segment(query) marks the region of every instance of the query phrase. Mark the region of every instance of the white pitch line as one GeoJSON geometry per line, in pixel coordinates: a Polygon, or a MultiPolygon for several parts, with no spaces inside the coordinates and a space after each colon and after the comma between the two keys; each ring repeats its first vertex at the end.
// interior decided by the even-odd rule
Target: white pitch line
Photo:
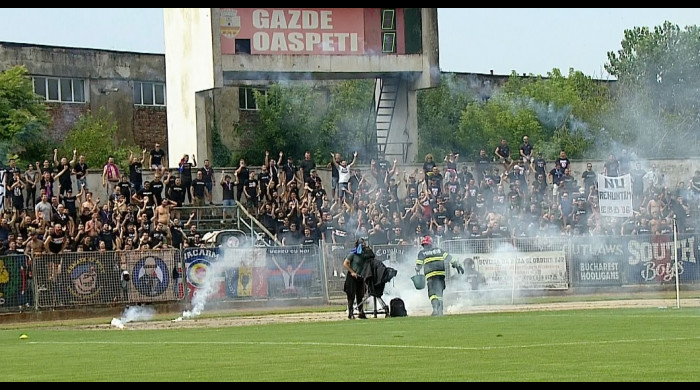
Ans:
{"type": "Polygon", "coordinates": [[[352,343],[296,342],[267,342],[223,341],[210,342],[208,341],[201,342],[187,341],[155,341],[135,342],[113,341],[93,341],[71,342],[38,342],[34,341],[26,344],[97,345],[162,345],[166,344],[177,345],[265,345],[278,346],[282,345],[295,346],[329,346],[334,347],[339,346],[380,348],[438,350],[461,350],[470,351],[531,348],[564,346],[587,345],[598,345],[647,342],[688,341],[695,341],[700,340],[700,336],[689,338],[622,339],[620,340],[596,341],[585,341],[561,343],[546,343],[519,345],[495,346],[471,347],[441,346],[399,345],[352,343]]]}

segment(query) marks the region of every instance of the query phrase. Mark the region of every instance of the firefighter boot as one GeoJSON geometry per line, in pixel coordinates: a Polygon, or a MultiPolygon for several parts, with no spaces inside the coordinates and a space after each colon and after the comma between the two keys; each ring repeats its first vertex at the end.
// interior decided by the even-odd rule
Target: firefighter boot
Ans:
{"type": "Polygon", "coordinates": [[[438,306],[437,304],[438,310],[438,316],[442,316],[444,314],[443,311],[443,301],[441,300],[437,300],[438,306]]]}
{"type": "Polygon", "coordinates": [[[431,303],[432,307],[432,311],[431,316],[436,316],[440,315],[439,312],[440,309],[439,308],[440,301],[436,300],[432,300],[431,303]]]}

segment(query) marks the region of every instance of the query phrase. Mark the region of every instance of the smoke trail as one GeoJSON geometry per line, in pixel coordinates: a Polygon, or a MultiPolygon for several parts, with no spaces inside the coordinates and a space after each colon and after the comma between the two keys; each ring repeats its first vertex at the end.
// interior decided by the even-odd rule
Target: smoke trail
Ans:
{"type": "Polygon", "coordinates": [[[131,306],[126,308],[124,312],[119,319],[114,317],[111,322],[111,325],[120,329],[123,329],[125,324],[132,322],[141,321],[148,321],[152,319],[156,313],[156,311],[154,308],[143,306],[131,306]]]}
{"type": "Polygon", "coordinates": [[[226,251],[226,247],[218,246],[218,256],[215,261],[211,261],[207,267],[203,279],[199,284],[193,295],[191,300],[192,308],[183,312],[181,317],[176,318],[173,322],[193,318],[201,315],[206,306],[219,291],[225,280],[225,276],[228,271],[239,267],[240,266],[233,254],[246,254],[250,252],[244,249],[250,249],[255,247],[254,245],[245,240],[240,240],[238,247],[234,248],[230,251],[226,251]]]}
{"type": "Polygon", "coordinates": [[[184,311],[181,318],[189,319],[200,315],[204,310],[206,304],[219,289],[221,279],[227,268],[225,258],[210,264],[206,271],[204,278],[201,284],[194,293],[192,299],[192,309],[184,311]]]}

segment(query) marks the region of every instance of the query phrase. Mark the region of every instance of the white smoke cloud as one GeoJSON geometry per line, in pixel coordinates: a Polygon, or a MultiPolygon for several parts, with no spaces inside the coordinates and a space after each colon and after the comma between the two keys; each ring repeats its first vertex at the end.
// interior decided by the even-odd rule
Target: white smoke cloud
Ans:
{"type": "Polygon", "coordinates": [[[156,312],[154,308],[146,306],[128,306],[122,314],[120,318],[113,318],[110,325],[123,330],[125,324],[132,322],[145,321],[149,321],[155,316],[156,312]]]}
{"type": "MultiPolygon", "coordinates": [[[[226,271],[231,270],[237,267],[234,256],[242,252],[238,250],[227,251],[222,247],[220,247],[218,260],[209,264],[203,280],[194,292],[191,300],[192,308],[183,312],[181,316],[172,321],[180,321],[183,319],[189,319],[200,316],[204,311],[207,304],[211,301],[213,296],[218,293],[226,271]]],[[[254,245],[245,240],[239,240],[240,246],[237,248],[253,248],[254,245]]]]}

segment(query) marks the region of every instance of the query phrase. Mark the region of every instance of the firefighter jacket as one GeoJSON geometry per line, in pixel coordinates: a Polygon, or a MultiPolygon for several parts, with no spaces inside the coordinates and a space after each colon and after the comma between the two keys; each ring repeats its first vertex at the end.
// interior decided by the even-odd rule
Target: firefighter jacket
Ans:
{"type": "Polygon", "coordinates": [[[427,280],[428,279],[434,276],[446,276],[446,264],[452,264],[456,262],[449,253],[439,248],[432,247],[430,248],[424,248],[418,252],[416,263],[416,271],[418,272],[422,268],[427,280]]]}

